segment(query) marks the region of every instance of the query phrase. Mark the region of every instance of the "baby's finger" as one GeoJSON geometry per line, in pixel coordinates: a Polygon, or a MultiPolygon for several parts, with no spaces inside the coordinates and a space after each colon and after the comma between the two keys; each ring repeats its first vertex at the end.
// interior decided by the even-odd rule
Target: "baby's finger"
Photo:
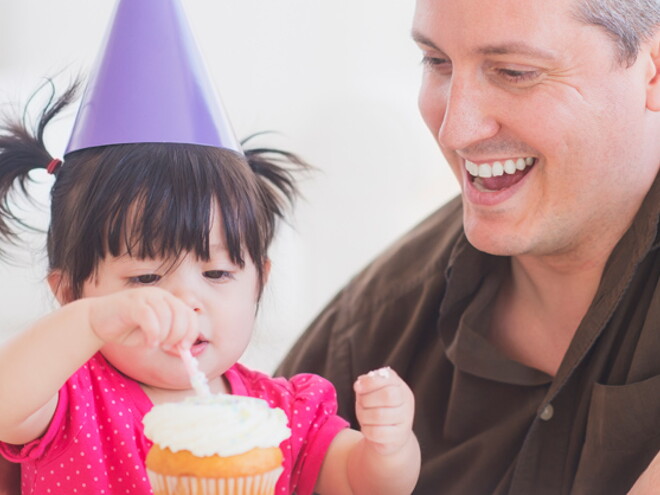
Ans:
{"type": "Polygon", "coordinates": [[[180,300],[170,295],[166,300],[170,319],[169,325],[167,328],[167,333],[161,345],[166,350],[172,349],[178,347],[189,348],[194,341],[196,335],[193,336],[193,310],[180,300]]]}
{"type": "Polygon", "coordinates": [[[385,386],[401,382],[401,380],[396,373],[396,372],[389,367],[385,367],[371,371],[363,375],[359,376],[354,385],[355,393],[365,394],[379,389],[385,386]]]}
{"type": "Polygon", "coordinates": [[[399,426],[382,425],[380,426],[366,426],[361,428],[361,431],[365,438],[365,439],[384,453],[387,451],[395,451],[406,442],[410,434],[410,430],[399,426]]]}
{"type": "Polygon", "coordinates": [[[137,300],[134,306],[131,317],[136,328],[140,330],[146,343],[152,347],[156,347],[160,342],[162,338],[163,319],[160,314],[163,311],[158,309],[156,305],[146,297],[137,300]]]}
{"type": "Polygon", "coordinates": [[[158,326],[157,345],[160,345],[164,349],[169,349],[172,345],[167,343],[167,339],[173,320],[173,314],[165,294],[159,293],[154,294],[150,294],[148,298],[148,304],[154,312],[158,320],[158,326]]]}
{"type": "Polygon", "coordinates": [[[406,415],[406,409],[402,406],[394,407],[363,408],[358,406],[356,409],[356,415],[361,427],[370,426],[392,425],[407,424],[406,415]]]}
{"type": "Polygon", "coordinates": [[[356,393],[356,402],[358,406],[365,408],[397,407],[403,405],[406,399],[405,388],[398,384],[391,384],[366,393],[356,393]]]}
{"type": "Polygon", "coordinates": [[[182,311],[177,312],[177,317],[181,319],[178,323],[180,326],[181,332],[181,337],[178,343],[176,343],[176,347],[182,349],[190,349],[199,336],[200,336],[197,315],[193,309],[183,303],[185,306],[182,311]]]}

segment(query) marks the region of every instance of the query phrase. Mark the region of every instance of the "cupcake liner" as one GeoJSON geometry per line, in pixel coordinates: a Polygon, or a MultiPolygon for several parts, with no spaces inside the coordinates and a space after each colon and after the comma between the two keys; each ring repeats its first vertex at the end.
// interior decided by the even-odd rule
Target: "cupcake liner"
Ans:
{"type": "Polygon", "coordinates": [[[154,495],[274,495],[275,487],[283,468],[279,467],[271,471],[251,476],[228,478],[211,478],[188,476],[170,476],[147,469],[148,476],[151,483],[154,495]]]}

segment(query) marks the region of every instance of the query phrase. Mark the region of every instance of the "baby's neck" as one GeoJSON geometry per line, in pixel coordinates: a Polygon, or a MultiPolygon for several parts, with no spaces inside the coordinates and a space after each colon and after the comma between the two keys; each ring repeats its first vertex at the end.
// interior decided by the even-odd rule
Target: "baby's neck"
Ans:
{"type": "MultiPolygon", "coordinates": [[[[194,396],[195,392],[192,388],[188,389],[176,390],[154,387],[144,384],[140,384],[142,389],[154,405],[170,402],[179,402],[188,397],[194,396]]],[[[213,394],[227,394],[231,393],[229,386],[222,376],[210,381],[209,382],[209,386],[213,394]]]]}

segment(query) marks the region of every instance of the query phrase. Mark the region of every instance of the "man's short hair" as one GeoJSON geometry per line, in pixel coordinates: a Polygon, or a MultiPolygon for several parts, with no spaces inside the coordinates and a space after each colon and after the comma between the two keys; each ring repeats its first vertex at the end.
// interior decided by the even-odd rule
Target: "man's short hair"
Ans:
{"type": "Polygon", "coordinates": [[[635,61],[641,44],[651,38],[660,26],[660,0],[578,0],[575,14],[580,21],[604,28],[614,41],[616,46],[618,62],[629,66],[635,61]]]}

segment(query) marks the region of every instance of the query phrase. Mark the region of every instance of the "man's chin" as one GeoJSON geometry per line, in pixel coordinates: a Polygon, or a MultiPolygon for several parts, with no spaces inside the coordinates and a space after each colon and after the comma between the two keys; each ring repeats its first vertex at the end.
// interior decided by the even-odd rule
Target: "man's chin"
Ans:
{"type": "Polygon", "coordinates": [[[517,239],[515,235],[506,235],[501,232],[487,233],[474,229],[477,231],[466,230],[466,236],[470,244],[479,251],[496,256],[515,256],[523,253],[522,243],[520,239],[517,239]]]}

